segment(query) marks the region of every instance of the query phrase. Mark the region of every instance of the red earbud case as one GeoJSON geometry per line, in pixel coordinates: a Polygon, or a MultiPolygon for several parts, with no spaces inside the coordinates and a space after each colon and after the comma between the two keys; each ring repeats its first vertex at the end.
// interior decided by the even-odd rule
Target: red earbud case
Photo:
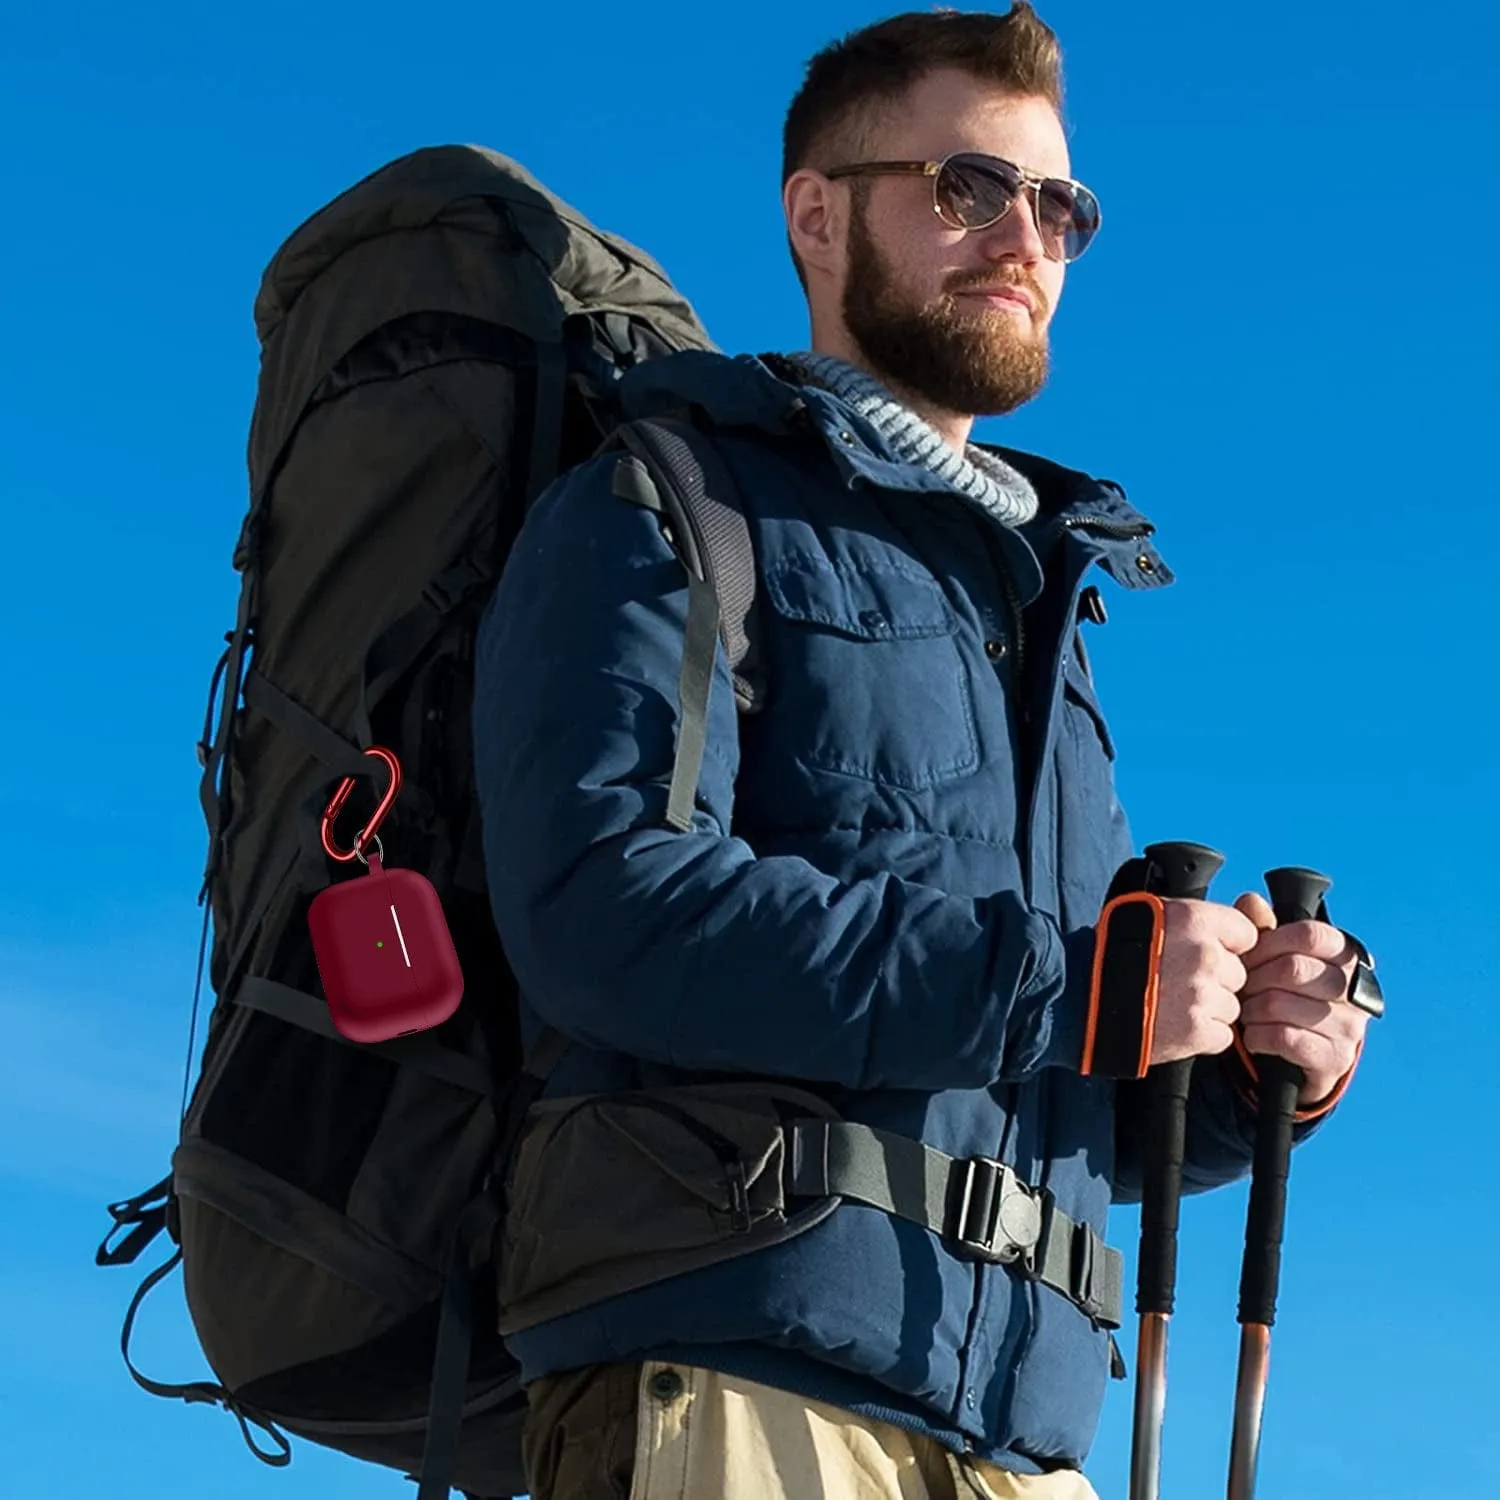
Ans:
{"type": "Polygon", "coordinates": [[[342,1036],[359,1043],[380,1042],[437,1026],[454,1014],[463,996],[463,975],[437,891],[425,877],[408,869],[384,869],[378,829],[401,791],[402,775],[399,759],[385,747],[372,746],[363,753],[384,763],[390,775],[389,786],[371,818],[349,850],[337,846],[333,825],[355,784],[355,777],[345,777],[324,812],[321,833],[323,847],[330,857],[343,864],[359,859],[368,865],[365,877],[337,883],[319,892],[310,905],[308,920],[315,957],[332,1020],[342,1036]],[[372,844],[376,852],[367,856],[364,851],[372,844]]]}
{"type": "Polygon", "coordinates": [[[454,1014],[463,995],[463,976],[438,895],[429,881],[415,871],[384,868],[377,856],[370,856],[368,875],[329,886],[313,899],[308,916],[315,956],[331,1016],[340,1033],[355,1042],[378,1042],[439,1025],[454,1014]]]}

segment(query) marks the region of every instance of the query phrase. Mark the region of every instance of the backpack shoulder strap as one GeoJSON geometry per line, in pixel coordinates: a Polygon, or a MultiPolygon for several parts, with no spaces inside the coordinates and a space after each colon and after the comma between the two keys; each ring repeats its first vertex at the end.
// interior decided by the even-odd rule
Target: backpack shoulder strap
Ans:
{"type": "Polygon", "coordinates": [[[645,465],[658,505],[633,493],[625,496],[665,512],[680,528],[677,542],[689,571],[700,574],[712,587],[721,612],[720,631],[734,679],[737,704],[743,712],[754,712],[760,705],[763,688],[757,679],[758,658],[755,649],[756,573],[754,549],[737,485],[712,441],[691,421],[678,418],[654,418],[626,424],[616,434],[633,457],[645,465]]]}
{"type": "Polygon", "coordinates": [[[737,486],[711,440],[689,420],[654,418],[623,425],[614,437],[627,451],[615,468],[615,495],[661,513],[689,576],[689,608],[679,689],[680,704],[678,734],[666,821],[680,831],[689,831],[707,735],[707,711],[718,639],[722,639],[733,678],[737,708],[744,713],[756,712],[764,698],[756,651],[756,568],[753,544],[737,486]]]}

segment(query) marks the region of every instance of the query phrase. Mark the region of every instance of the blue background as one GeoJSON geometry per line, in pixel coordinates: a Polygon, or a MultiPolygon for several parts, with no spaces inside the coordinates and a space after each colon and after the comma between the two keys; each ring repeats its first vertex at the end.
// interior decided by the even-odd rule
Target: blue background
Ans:
{"type": "MultiPolygon", "coordinates": [[[[1337,1120],[1297,1160],[1261,1482],[1262,1496],[1494,1498],[1500,1485],[1493,979],[1496,716],[1490,634],[1493,605],[1497,21],[1481,4],[1309,1],[1290,8],[1056,0],[1043,9],[1067,48],[1075,168],[1105,203],[1104,235],[1068,280],[1049,392],[985,434],[1118,479],[1154,521],[1181,582],[1157,597],[1108,596],[1114,618],[1091,639],[1138,838],[1199,837],[1231,852],[1226,897],[1278,862],[1311,862],[1336,874],[1335,913],[1375,948],[1393,1007],[1337,1120]]],[[[269,4],[106,6],[59,2],[12,11],[0,37],[0,271],[6,340],[0,367],[0,723],[0,1026],[0,1434],[7,1494],[291,1500],[411,1494],[398,1477],[302,1446],[282,1475],[249,1460],[227,1416],[150,1401],[127,1381],[114,1344],[134,1274],[91,1267],[106,1202],[160,1176],[174,1135],[194,965],[203,843],[194,755],[207,681],[236,597],[228,559],[245,502],[243,447],[257,373],[250,308],[262,266],[295,224],[354,179],[415,145],[473,140],[511,153],[592,217],[659,256],[728,349],[799,347],[806,334],[776,205],[780,120],[808,54],[884,11],[834,0],[749,7],[269,4]]],[[[1234,1310],[1244,1191],[1187,1205],[1168,1412],[1166,1494],[1221,1494],[1236,1348],[1234,1310]]],[[[175,1288],[149,1303],[139,1355],[163,1379],[200,1371],[175,1288]]],[[[1090,1469],[1105,1497],[1125,1492],[1130,1395],[1114,1387],[1090,1469]]],[[[1136,1216],[1120,1212],[1111,1237],[1133,1249],[1136,1216]]]]}

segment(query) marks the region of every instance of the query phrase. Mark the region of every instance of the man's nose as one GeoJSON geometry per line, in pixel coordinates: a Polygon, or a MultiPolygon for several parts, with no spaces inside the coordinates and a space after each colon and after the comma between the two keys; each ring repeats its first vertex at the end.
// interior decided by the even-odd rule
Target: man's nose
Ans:
{"type": "Polygon", "coordinates": [[[1035,193],[1028,187],[1023,187],[1012,206],[1000,220],[983,230],[975,231],[987,258],[997,261],[1014,259],[1024,265],[1036,265],[1046,258],[1046,246],[1037,223],[1035,193]]]}

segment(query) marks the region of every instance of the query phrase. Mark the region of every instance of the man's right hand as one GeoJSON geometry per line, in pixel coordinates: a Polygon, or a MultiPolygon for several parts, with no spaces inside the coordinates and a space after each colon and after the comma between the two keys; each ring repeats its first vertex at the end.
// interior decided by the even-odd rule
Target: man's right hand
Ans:
{"type": "Polygon", "coordinates": [[[1164,945],[1159,966],[1158,1002],[1150,1055],[1150,1065],[1227,1051],[1233,1041],[1233,1026],[1240,1012],[1239,992],[1246,984],[1247,972],[1241,956],[1253,950],[1261,933],[1249,917],[1235,908],[1205,901],[1169,899],[1165,901],[1164,945]]]}

